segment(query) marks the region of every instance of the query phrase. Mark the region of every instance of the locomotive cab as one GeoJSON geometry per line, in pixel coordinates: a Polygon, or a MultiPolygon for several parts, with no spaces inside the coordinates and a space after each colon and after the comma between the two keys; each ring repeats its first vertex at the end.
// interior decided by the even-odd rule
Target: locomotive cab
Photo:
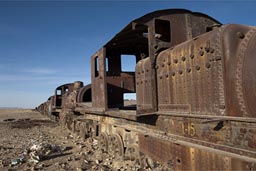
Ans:
{"type": "Polygon", "coordinates": [[[150,114],[157,111],[157,97],[156,74],[156,70],[155,66],[158,53],[170,47],[174,46],[208,31],[211,26],[220,24],[219,22],[204,14],[190,12],[192,11],[177,9],[170,10],[157,11],[146,15],[133,21],[129,24],[120,32],[91,57],[91,62],[92,98],[92,107],[96,110],[106,111],[112,109],[126,109],[124,103],[124,93],[136,93],[136,108],[128,108],[136,110],[137,114],[150,114]],[[135,69],[131,72],[124,72],[121,64],[123,55],[134,56],[136,63],[133,67],[135,69]]]}

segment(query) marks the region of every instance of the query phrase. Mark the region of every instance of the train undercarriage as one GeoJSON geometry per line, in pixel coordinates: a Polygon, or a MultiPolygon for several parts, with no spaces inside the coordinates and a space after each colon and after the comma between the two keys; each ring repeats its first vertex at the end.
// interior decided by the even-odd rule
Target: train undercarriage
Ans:
{"type": "MultiPolygon", "coordinates": [[[[89,112],[80,110],[78,115],[71,111],[60,114],[62,123],[70,130],[83,139],[91,137],[97,139],[100,145],[100,150],[104,153],[112,154],[117,159],[135,161],[142,168],[153,168],[155,163],[159,162],[164,165],[173,170],[231,170],[235,168],[237,170],[251,170],[255,169],[256,156],[255,152],[249,150],[255,147],[255,142],[250,142],[251,138],[256,132],[255,120],[243,120],[235,117],[231,118],[219,117],[191,116],[176,114],[171,115],[162,113],[155,115],[154,121],[152,121],[152,116],[143,116],[140,119],[144,122],[139,122],[118,117],[108,116],[109,114],[103,115],[96,111],[89,112]],[[247,148],[236,148],[232,145],[234,144],[244,146],[245,144],[247,148]]],[[[130,110],[120,112],[124,115],[133,115],[130,110]]],[[[131,116],[125,118],[132,118],[131,116]]],[[[120,111],[114,111],[117,113],[120,111]]]]}

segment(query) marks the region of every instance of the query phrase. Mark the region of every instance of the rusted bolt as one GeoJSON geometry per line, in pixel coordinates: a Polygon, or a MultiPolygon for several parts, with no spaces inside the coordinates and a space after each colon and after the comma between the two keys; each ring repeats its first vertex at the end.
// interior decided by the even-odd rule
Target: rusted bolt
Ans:
{"type": "Polygon", "coordinates": [[[210,51],[210,47],[205,47],[205,50],[208,54],[210,51]]]}
{"type": "Polygon", "coordinates": [[[183,60],[181,61],[185,61],[186,59],[184,55],[181,59],[183,60]]]}
{"type": "Polygon", "coordinates": [[[237,34],[238,38],[242,39],[246,36],[241,32],[237,32],[237,34]]]}
{"type": "Polygon", "coordinates": [[[141,53],[140,56],[141,58],[145,58],[147,56],[143,53],[141,53]]]}
{"type": "Polygon", "coordinates": [[[178,64],[176,63],[178,63],[178,59],[174,59],[174,63],[178,64]]]}
{"type": "Polygon", "coordinates": [[[190,54],[190,58],[193,59],[194,58],[194,54],[190,54]]]}
{"type": "Polygon", "coordinates": [[[211,64],[207,62],[205,66],[207,66],[205,67],[209,69],[211,66],[211,64]]]}
{"type": "Polygon", "coordinates": [[[191,72],[191,68],[187,68],[187,73],[190,73],[191,72]]]}
{"type": "Polygon", "coordinates": [[[221,60],[223,58],[220,56],[218,56],[214,59],[217,61],[221,60]]]}
{"type": "Polygon", "coordinates": [[[201,49],[199,52],[200,57],[201,56],[205,55],[204,54],[204,53],[201,49]]]}
{"type": "Polygon", "coordinates": [[[200,66],[198,64],[196,67],[196,70],[200,71],[198,70],[200,70],[200,66]]]}
{"type": "Polygon", "coordinates": [[[181,163],[181,159],[177,159],[177,163],[181,164],[179,163],[181,163]]]}
{"type": "Polygon", "coordinates": [[[226,108],[225,105],[220,105],[219,108],[221,109],[225,109],[226,108]]]}

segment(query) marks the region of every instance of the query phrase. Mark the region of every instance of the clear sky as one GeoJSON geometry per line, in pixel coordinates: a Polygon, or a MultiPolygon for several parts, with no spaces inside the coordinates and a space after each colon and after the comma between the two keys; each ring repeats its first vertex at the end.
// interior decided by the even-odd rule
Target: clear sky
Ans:
{"type": "Polygon", "coordinates": [[[251,25],[256,25],[256,2],[250,1],[184,1],[181,0],[177,1],[111,1],[78,1],[74,2],[60,1],[51,2],[47,1],[43,2],[36,1],[26,2],[19,1],[11,2],[0,1],[0,107],[16,107],[33,108],[41,103],[54,93],[54,89],[58,86],[65,83],[81,80],[86,84],[90,83],[90,57],[117,33],[132,20],[152,11],[171,8],[183,8],[208,14],[223,23],[235,23],[251,25]]]}

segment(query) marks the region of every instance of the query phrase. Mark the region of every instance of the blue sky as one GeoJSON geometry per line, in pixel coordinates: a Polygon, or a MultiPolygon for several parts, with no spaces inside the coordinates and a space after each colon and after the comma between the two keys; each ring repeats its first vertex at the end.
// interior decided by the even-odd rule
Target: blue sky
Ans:
{"type": "Polygon", "coordinates": [[[14,2],[0,1],[0,107],[16,107],[33,108],[45,100],[52,95],[55,88],[59,85],[80,80],[86,84],[90,83],[90,56],[93,54],[117,33],[132,20],[152,11],[170,8],[183,8],[208,14],[223,23],[235,23],[251,25],[256,25],[256,14],[255,10],[256,2],[250,1],[189,1],[134,1],[130,2],[126,1],[78,1],[74,2],[60,1],[51,2],[47,1],[43,2],[37,1],[26,2],[18,1],[14,2]]]}

